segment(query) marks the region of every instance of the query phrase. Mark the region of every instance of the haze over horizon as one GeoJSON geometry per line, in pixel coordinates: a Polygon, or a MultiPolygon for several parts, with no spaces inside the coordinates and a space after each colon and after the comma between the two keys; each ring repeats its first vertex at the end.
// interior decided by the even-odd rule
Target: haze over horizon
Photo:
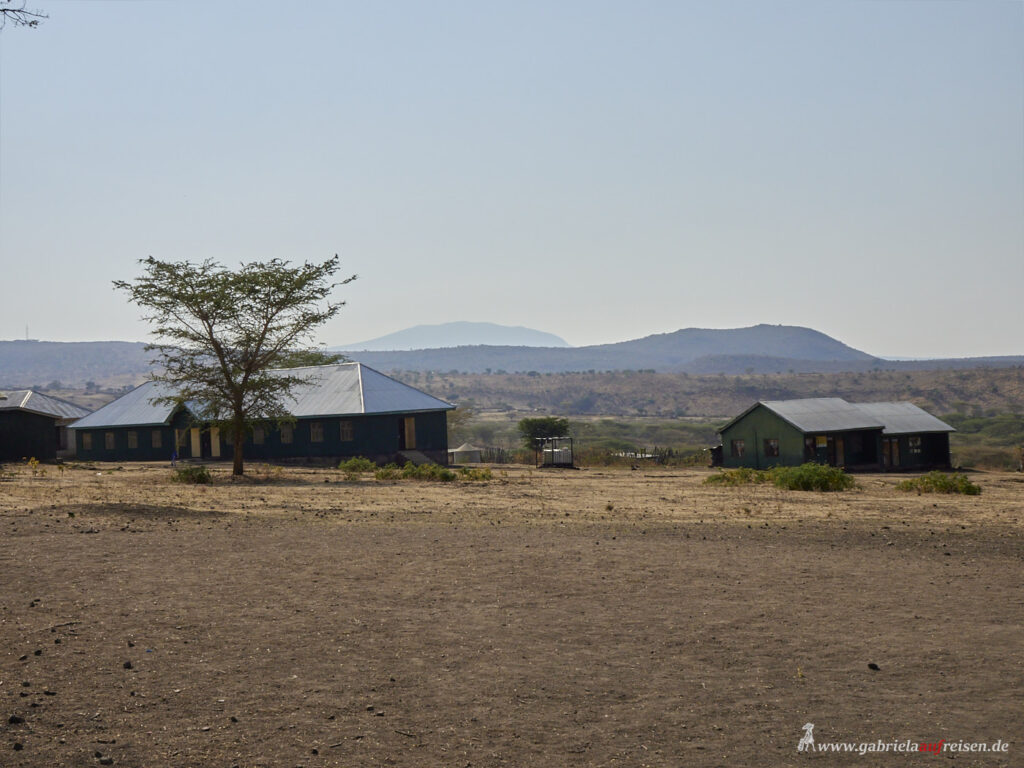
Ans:
{"type": "Polygon", "coordinates": [[[323,260],[339,252],[344,273],[361,277],[337,294],[349,304],[318,338],[329,347],[415,326],[470,319],[545,330],[576,346],[610,343],[686,328],[739,328],[763,323],[810,327],[875,356],[924,358],[1022,355],[1020,295],[1024,289],[1024,3],[786,2],[528,2],[502,7],[457,2],[376,4],[312,1],[283,13],[271,2],[33,2],[48,18],[36,29],[4,28],[0,37],[0,338],[58,340],[149,340],[148,327],[110,282],[139,275],[138,259],[323,260]]]}

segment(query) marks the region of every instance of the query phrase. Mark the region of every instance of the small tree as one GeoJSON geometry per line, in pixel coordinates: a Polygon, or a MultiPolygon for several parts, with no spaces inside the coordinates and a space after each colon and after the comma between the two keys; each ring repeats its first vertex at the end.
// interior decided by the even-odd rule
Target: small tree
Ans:
{"type": "Polygon", "coordinates": [[[447,415],[447,422],[448,442],[450,446],[463,442],[468,438],[468,427],[469,423],[476,415],[472,408],[467,405],[461,405],[453,411],[449,411],[447,415]]]}
{"type": "Polygon", "coordinates": [[[524,418],[518,422],[518,429],[523,439],[524,445],[531,449],[535,447],[535,440],[539,438],[559,437],[568,435],[569,427],[569,422],[567,418],[551,417],[538,417],[534,418],[524,418]]]}
{"type": "Polygon", "coordinates": [[[296,356],[304,344],[312,341],[312,332],[339,312],[345,302],[331,302],[328,297],[336,286],[351,283],[355,276],[333,283],[331,279],[340,266],[337,255],[321,264],[306,263],[294,268],[281,259],[243,264],[235,272],[210,259],[200,264],[185,262],[164,262],[151,257],[140,261],[145,273],[131,282],[113,281],[116,288],[127,291],[131,301],[146,310],[145,320],[152,324],[157,342],[146,347],[159,353],[154,361],[161,371],[152,378],[170,384],[174,394],[156,400],[181,406],[190,400],[201,404],[202,412],[196,417],[225,430],[234,443],[233,475],[244,473],[243,447],[246,434],[257,420],[289,418],[284,400],[295,386],[307,382],[307,378],[270,370],[291,363],[325,362],[306,353],[296,356]]]}

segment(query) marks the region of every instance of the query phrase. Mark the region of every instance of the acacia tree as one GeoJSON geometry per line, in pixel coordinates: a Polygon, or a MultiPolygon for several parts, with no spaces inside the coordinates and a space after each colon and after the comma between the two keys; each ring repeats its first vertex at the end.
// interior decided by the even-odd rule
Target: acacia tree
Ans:
{"type": "Polygon", "coordinates": [[[309,380],[305,377],[272,370],[294,363],[324,362],[318,355],[301,349],[312,340],[313,331],[339,312],[344,303],[328,299],[333,289],[357,279],[354,275],[337,282],[331,281],[340,266],[337,255],[321,264],[309,263],[294,267],[284,260],[244,263],[235,272],[210,259],[200,263],[161,261],[151,257],[140,261],[145,273],[131,282],[113,281],[116,288],[128,292],[130,300],[145,310],[144,319],[152,325],[156,342],[146,347],[159,353],[153,362],[160,368],[153,380],[166,382],[173,393],[154,401],[182,406],[187,402],[199,403],[201,412],[193,414],[205,423],[223,429],[234,443],[233,475],[244,474],[243,447],[246,434],[256,421],[288,419],[285,400],[294,387],[309,380]]]}
{"type": "Polygon", "coordinates": [[[548,416],[547,417],[525,418],[519,421],[518,430],[523,440],[523,444],[528,448],[534,448],[536,439],[555,437],[560,437],[568,435],[569,429],[569,419],[548,416]]]}
{"type": "Polygon", "coordinates": [[[37,27],[42,20],[48,18],[45,14],[37,11],[27,10],[25,2],[17,2],[14,0],[0,0],[0,29],[9,21],[15,26],[37,27]]]}

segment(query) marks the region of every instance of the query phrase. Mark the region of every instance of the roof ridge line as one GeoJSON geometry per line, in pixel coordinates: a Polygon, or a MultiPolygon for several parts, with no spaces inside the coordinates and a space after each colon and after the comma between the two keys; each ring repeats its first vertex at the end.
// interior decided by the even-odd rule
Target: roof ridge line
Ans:
{"type": "Polygon", "coordinates": [[[366,411],[364,390],[363,385],[362,364],[356,361],[356,367],[358,379],[358,388],[360,400],[360,405],[361,413],[365,415],[366,411]]]}

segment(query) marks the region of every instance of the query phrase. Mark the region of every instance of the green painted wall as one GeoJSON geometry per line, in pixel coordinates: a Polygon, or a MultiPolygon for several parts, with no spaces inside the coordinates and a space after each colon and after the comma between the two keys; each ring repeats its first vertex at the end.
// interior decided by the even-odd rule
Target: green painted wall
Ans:
{"type": "Polygon", "coordinates": [[[804,463],[804,434],[764,406],[759,404],[749,413],[737,422],[721,433],[723,444],[723,466],[731,468],[744,467],[764,469],[778,465],[798,465],[804,463]],[[765,439],[779,439],[779,456],[774,457],[765,456],[765,439]],[[743,457],[732,456],[732,440],[744,440],[745,453],[743,457]]]}

